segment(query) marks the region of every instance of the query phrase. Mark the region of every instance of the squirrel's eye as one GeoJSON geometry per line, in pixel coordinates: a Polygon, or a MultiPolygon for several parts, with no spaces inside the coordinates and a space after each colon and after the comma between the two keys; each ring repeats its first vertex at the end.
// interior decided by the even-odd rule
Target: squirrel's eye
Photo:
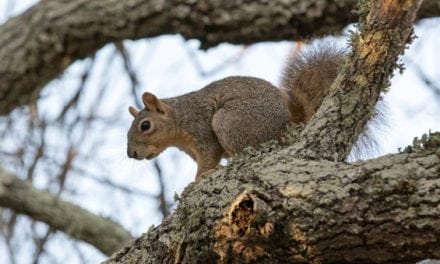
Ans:
{"type": "Polygon", "coordinates": [[[142,122],[140,127],[142,131],[147,131],[151,126],[150,121],[144,121],[142,122]]]}

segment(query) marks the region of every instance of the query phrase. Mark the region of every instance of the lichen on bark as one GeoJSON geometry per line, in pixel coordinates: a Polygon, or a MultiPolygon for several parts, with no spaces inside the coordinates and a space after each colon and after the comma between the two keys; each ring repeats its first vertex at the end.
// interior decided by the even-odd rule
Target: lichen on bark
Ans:
{"type": "MultiPolygon", "coordinates": [[[[170,261],[186,263],[232,262],[243,263],[409,263],[428,258],[440,258],[439,227],[439,186],[440,158],[433,149],[424,149],[420,152],[395,154],[364,162],[349,164],[343,162],[355,140],[362,130],[370,113],[394,68],[398,57],[411,37],[413,23],[420,1],[390,1],[373,1],[370,10],[363,12],[359,33],[352,41],[353,50],[338,78],[332,86],[332,91],[310,123],[306,124],[297,138],[297,130],[292,134],[295,142],[291,146],[281,149],[269,145],[259,150],[248,150],[231,161],[229,165],[198,184],[194,184],[185,191],[179,209],[161,225],[141,238],[147,244],[153,233],[161,239],[161,245],[173,245],[170,249],[174,254],[170,261]],[[183,216],[185,225],[173,228],[183,216]],[[426,236],[426,229],[431,233],[426,236]]],[[[150,243],[142,249],[130,247],[109,259],[108,263],[123,263],[127,260],[141,255],[152,263],[159,260],[157,246],[150,243]]]]}

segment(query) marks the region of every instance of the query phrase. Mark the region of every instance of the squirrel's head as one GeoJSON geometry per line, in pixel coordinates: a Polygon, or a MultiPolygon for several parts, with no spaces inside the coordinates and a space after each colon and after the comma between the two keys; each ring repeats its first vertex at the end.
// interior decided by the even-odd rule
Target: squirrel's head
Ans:
{"type": "Polygon", "coordinates": [[[172,115],[171,107],[164,102],[158,99],[155,95],[146,92],[142,96],[142,100],[145,106],[145,108],[140,111],[130,106],[129,109],[130,114],[135,118],[128,132],[127,155],[131,158],[140,159],[152,159],[159,155],[163,150],[169,146],[175,133],[175,126],[172,115]]]}

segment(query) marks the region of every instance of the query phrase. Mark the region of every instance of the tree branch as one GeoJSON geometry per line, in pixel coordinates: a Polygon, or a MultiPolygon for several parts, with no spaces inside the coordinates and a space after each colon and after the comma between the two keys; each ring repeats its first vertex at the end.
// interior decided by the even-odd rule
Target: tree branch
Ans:
{"type": "Polygon", "coordinates": [[[317,159],[322,158],[335,161],[342,161],[346,159],[353,145],[365,129],[367,123],[375,113],[374,109],[381,93],[389,87],[389,81],[394,70],[397,66],[397,58],[403,53],[407,43],[412,42],[413,24],[419,7],[422,1],[406,0],[387,0],[385,1],[364,1],[360,6],[360,13],[359,34],[352,36],[352,50],[347,59],[343,68],[332,86],[328,95],[317,112],[301,133],[301,141],[289,149],[289,154],[297,157],[317,159]]]}
{"type": "Polygon", "coordinates": [[[440,173],[440,133],[424,143],[425,148],[417,152],[389,155],[373,160],[351,164],[322,161],[305,161],[277,154],[249,156],[236,159],[221,173],[216,173],[198,184],[192,184],[185,191],[176,212],[159,226],[151,229],[109,259],[106,263],[216,263],[308,263],[412,263],[427,258],[440,258],[440,173]]]}
{"type": "Polygon", "coordinates": [[[23,181],[1,170],[0,171],[0,206],[12,209],[16,212],[27,215],[33,219],[44,222],[52,228],[57,230],[62,231],[73,238],[84,241],[91,244],[108,256],[122,247],[125,243],[132,239],[131,235],[123,227],[109,219],[97,216],[73,204],[63,201],[49,193],[40,191],[33,188],[29,182],[23,181]]]}
{"type": "Polygon", "coordinates": [[[440,211],[438,207],[440,178],[440,135],[426,145],[431,147],[418,153],[391,155],[367,162],[351,164],[323,161],[303,161],[303,157],[341,161],[345,159],[353,143],[364,128],[367,119],[396,64],[397,58],[411,37],[413,21],[421,1],[405,0],[386,0],[379,1],[362,2],[359,35],[353,39],[353,51],[314,119],[304,128],[298,142],[289,148],[266,155],[260,151],[243,158],[237,158],[220,173],[215,174],[199,184],[190,186],[186,191],[175,214],[111,258],[107,263],[187,263],[235,262],[244,263],[298,262],[303,263],[408,263],[427,258],[439,258],[440,211]]]}
{"type": "MultiPolygon", "coordinates": [[[[238,1],[165,1],[157,0],[149,1],[137,0],[123,1],[101,0],[49,0],[41,1],[23,14],[13,18],[0,27],[0,75],[2,80],[0,84],[0,115],[6,114],[16,107],[33,102],[38,96],[39,92],[44,85],[59,75],[72,62],[90,55],[107,43],[129,39],[136,39],[168,34],[180,34],[186,38],[199,39],[204,49],[224,42],[246,44],[262,41],[303,38],[312,35],[316,36],[337,32],[350,23],[356,21],[356,16],[351,12],[357,2],[352,0],[336,1],[326,1],[316,0],[304,2],[279,0],[267,1],[262,0],[245,3],[238,1]]],[[[440,15],[440,3],[436,0],[427,0],[420,13],[421,18],[440,15]]]]}

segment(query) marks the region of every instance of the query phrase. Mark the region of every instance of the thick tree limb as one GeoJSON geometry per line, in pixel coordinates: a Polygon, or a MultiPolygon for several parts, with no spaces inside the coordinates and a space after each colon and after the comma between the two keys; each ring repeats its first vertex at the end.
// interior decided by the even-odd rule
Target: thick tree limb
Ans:
{"type": "Polygon", "coordinates": [[[386,156],[373,160],[351,164],[323,161],[308,161],[282,156],[280,152],[237,159],[222,173],[217,173],[199,184],[194,184],[186,189],[176,212],[159,226],[150,230],[111,258],[107,263],[216,263],[315,263],[412,263],[427,258],[440,258],[440,133],[436,139],[425,143],[429,148],[417,153],[405,153],[386,156]]]}
{"type": "Polygon", "coordinates": [[[123,227],[109,219],[97,216],[73,204],[63,201],[56,197],[48,193],[37,190],[28,182],[19,179],[0,170],[0,206],[12,209],[16,212],[27,215],[36,220],[44,222],[54,229],[62,231],[73,238],[84,241],[91,244],[108,256],[122,247],[125,243],[132,239],[131,235],[123,227]]]}
{"type": "Polygon", "coordinates": [[[337,161],[345,160],[359,136],[364,131],[368,121],[374,113],[374,109],[381,93],[389,86],[389,80],[397,64],[398,55],[402,55],[407,44],[412,40],[413,24],[419,7],[422,1],[406,0],[386,0],[384,1],[364,1],[360,6],[361,19],[359,25],[359,35],[352,36],[352,49],[341,72],[331,87],[330,95],[326,97],[318,111],[302,132],[300,142],[288,150],[290,154],[298,157],[318,159],[322,158],[337,161]]]}
{"type": "Polygon", "coordinates": [[[397,57],[402,52],[412,33],[412,24],[421,1],[405,0],[384,0],[380,1],[363,2],[359,36],[353,39],[353,51],[316,116],[304,129],[297,143],[287,150],[235,160],[221,174],[217,174],[187,190],[176,213],[161,225],[147,233],[110,259],[107,263],[208,263],[217,261],[221,263],[293,263],[409,263],[427,258],[440,258],[440,228],[439,187],[440,183],[440,139],[428,150],[414,154],[397,154],[362,163],[350,164],[323,161],[319,162],[300,160],[296,158],[314,158],[338,161],[344,160],[352,145],[362,130],[382,90],[394,68],[397,57]]]}
{"type": "MultiPolygon", "coordinates": [[[[161,35],[178,33],[187,38],[199,39],[205,48],[224,42],[246,44],[262,41],[303,38],[312,35],[316,36],[333,32],[338,32],[349,23],[356,21],[356,16],[351,12],[357,2],[352,0],[336,1],[325,1],[319,0],[307,1],[263,0],[246,2],[240,1],[197,1],[193,0],[179,1],[171,1],[155,0],[151,1],[135,0],[120,1],[108,0],[49,0],[41,1],[22,15],[12,18],[0,28],[0,102],[0,115],[6,114],[18,106],[30,103],[38,96],[40,90],[46,83],[55,78],[69,65],[76,60],[92,54],[106,43],[127,39],[136,39],[161,35]]],[[[420,18],[440,15],[440,3],[436,0],[427,0],[420,13],[420,18]]]]}
{"type": "MultiPolygon", "coordinates": [[[[296,157],[309,157],[341,160],[365,123],[363,116],[356,111],[351,121],[345,112],[364,106],[360,111],[368,110],[374,104],[380,90],[376,86],[382,84],[392,69],[393,60],[400,51],[408,28],[405,22],[402,35],[398,34],[397,49],[389,54],[381,50],[376,55],[386,54],[382,62],[386,64],[383,76],[368,72],[350,80],[364,65],[379,65],[378,60],[363,50],[363,41],[375,48],[375,40],[393,41],[379,24],[377,28],[373,25],[365,31],[374,34],[354,43],[360,45],[353,53],[359,52],[362,64],[347,64],[344,70],[348,72],[339,77],[329,98],[321,109],[336,109],[345,123],[335,125],[334,129],[347,128],[347,133],[316,134],[321,127],[317,118],[305,129],[299,144],[288,151],[237,159],[220,174],[215,175],[203,182],[188,188],[176,213],[119,253],[113,256],[110,262],[144,262],[151,263],[231,261],[290,262],[409,262],[429,257],[438,258],[439,246],[439,161],[438,146],[419,153],[395,155],[364,163],[348,164],[324,161],[320,162],[300,160],[296,157]],[[378,76],[378,81],[366,87],[369,95],[346,97],[339,93],[350,93],[350,84],[359,87],[378,76]],[[322,148],[313,144],[309,147],[305,143],[316,143],[316,139],[330,137],[329,141],[323,141],[325,153],[317,154],[322,148]],[[339,104],[339,108],[332,108],[333,101],[339,104]],[[357,103],[349,102],[353,97],[357,103]],[[366,103],[357,100],[367,99],[366,103]]],[[[354,18],[341,16],[340,8],[350,15],[346,6],[325,5],[323,1],[308,1],[311,5],[296,9],[295,2],[275,1],[254,1],[241,10],[231,1],[139,1],[82,0],[64,1],[47,0],[42,2],[24,14],[11,20],[0,28],[0,75],[3,79],[0,83],[0,114],[5,114],[15,107],[29,102],[35,98],[43,85],[55,77],[74,60],[89,55],[108,42],[128,38],[150,37],[166,33],[179,33],[188,38],[199,38],[205,47],[225,41],[242,43],[302,36],[311,32],[320,33],[315,27],[327,31],[341,28],[354,18]],[[285,12],[284,5],[289,5],[295,12],[285,12]],[[33,26],[23,30],[24,23],[33,26]]],[[[18,179],[6,178],[0,189],[0,204],[12,198],[19,201],[22,192],[7,192],[12,185],[27,190],[18,179]]],[[[371,13],[367,20],[379,17],[392,21],[384,10],[397,10],[392,6],[377,13],[371,13]]],[[[412,5],[403,5],[407,14],[399,18],[409,21],[415,10],[412,5]]],[[[33,210],[32,199],[16,206],[15,210],[33,210]]],[[[111,231],[112,227],[98,229],[101,236],[111,231]]],[[[438,8],[438,1],[427,1],[431,9],[438,8]]],[[[58,203],[46,197],[42,200],[53,206],[58,203]]],[[[382,2],[411,4],[412,0],[382,2]]],[[[35,217],[43,217],[36,210],[35,217]]]]}

